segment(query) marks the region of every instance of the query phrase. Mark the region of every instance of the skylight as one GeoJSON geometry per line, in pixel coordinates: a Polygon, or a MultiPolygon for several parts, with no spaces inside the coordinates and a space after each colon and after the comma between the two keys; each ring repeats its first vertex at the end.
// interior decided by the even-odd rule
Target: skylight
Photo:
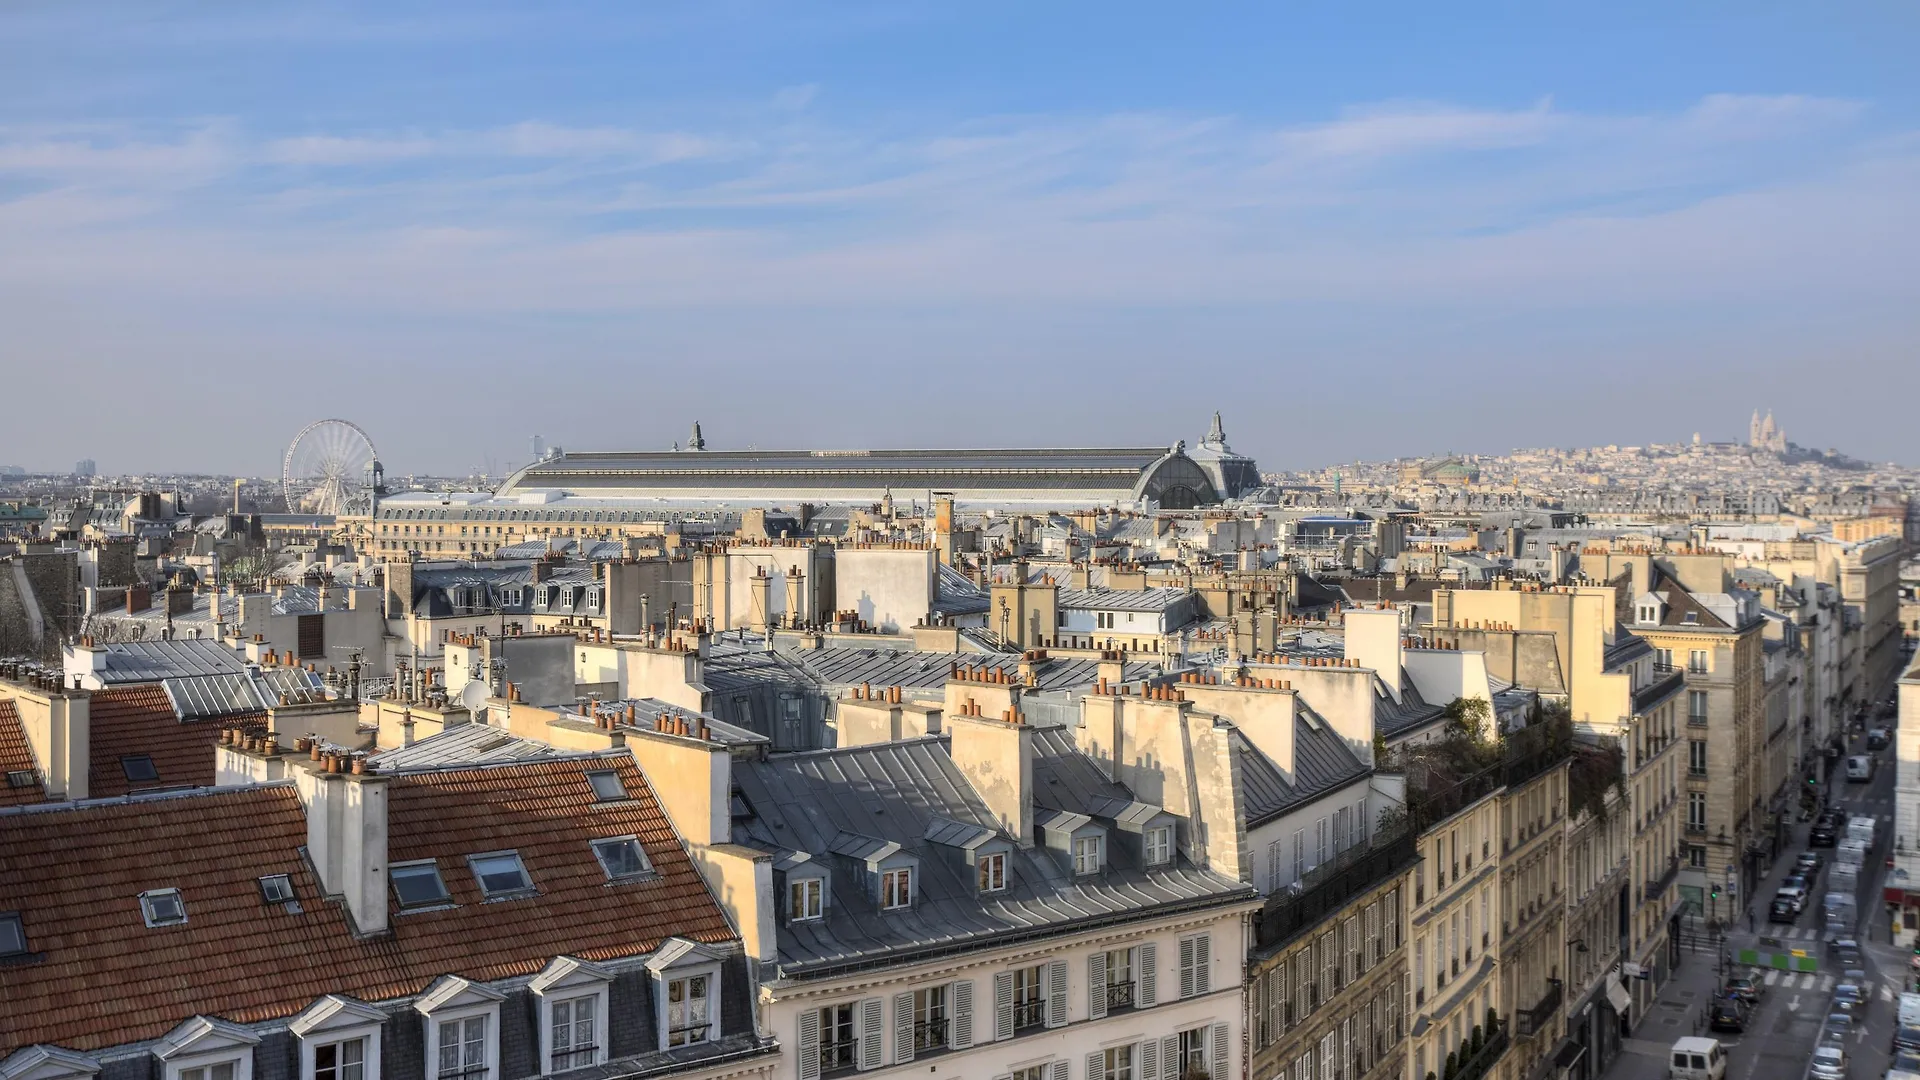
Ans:
{"type": "Polygon", "coordinates": [[[8,787],[17,789],[35,786],[37,782],[37,773],[33,770],[15,770],[7,772],[6,779],[8,787]]]}
{"type": "Polygon", "coordinates": [[[635,837],[628,836],[593,841],[593,849],[609,879],[631,878],[648,872],[651,867],[642,848],[635,837]]]}
{"type": "Polygon", "coordinates": [[[533,887],[516,850],[469,856],[469,864],[484,893],[489,899],[529,890],[533,887]]]}
{"type": "Polygon", "coordinates": [[[0,914],[0,957],[16,956],[27,952],[26,940],[21,916],[17,913],[0,914]]]}
{"type": "Polygon", "coordinates": [[[598,801],[610,801],[623,800],[630,797],[617,771],[591,771],[586,774],[598,801]]]}
{"type": "Polygon", "coordinates": [[[281,903],[294,899],[294,894],[289,875],[279,874],[265,876],[259,879],[263,899],[270,904],[281,903]]]}
{"type": "Polygon", "coordinates": [[[187,920],[182,897],[177,889],[168,888],[147,891],[140,896],[144,918],[147,926],[156,927],[184,924],[187,920]]]}
{"type": "Polygon", "coordinates": [[[403,908],[436,905],[449,901],[449,895],[433,861],[422,862],[394,865],[389,870],[390,882],[396,897],[403,908]]]}
{"type": "Polygon", "coordinates": [[[137,783],[158,781],[157,770],[150,754],[124,755],[121,760],[124,775],[128,781],[137,783]]]}

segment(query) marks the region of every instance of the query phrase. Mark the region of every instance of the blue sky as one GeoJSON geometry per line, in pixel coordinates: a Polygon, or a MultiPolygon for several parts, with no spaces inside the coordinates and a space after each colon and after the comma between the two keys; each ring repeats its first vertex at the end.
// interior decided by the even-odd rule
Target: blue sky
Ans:
{"type": "Polygon", "coordinates": [[[1237,446],[1274,468],[1452,450],[1737,437],[1753,407],[1772,407],[1795,441],[1912,461],[1920,303],[1920,80],[1910,56],[1920,18],[1911,4],[1249,5],[799,3],[346,5],[12,3],[0,17],[0,340],[15,401],[89,398],[75,410],[11,410],[0,463],[271,472],[283,442],[307,419],[342,414],[370,429],[393,473],[504,468],[524,458],[528,434],[576,448],[663,448],[699,418],[713,447],[1164,443],[1199,436],[1218,407],[1237,446]]]}

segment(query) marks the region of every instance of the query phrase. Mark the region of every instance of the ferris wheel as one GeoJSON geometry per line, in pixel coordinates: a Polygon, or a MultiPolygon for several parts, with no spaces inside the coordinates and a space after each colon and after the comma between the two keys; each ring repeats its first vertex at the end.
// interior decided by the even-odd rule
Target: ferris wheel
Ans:
{"type": "Polygon", "coordinates": [[[283,494],[289,512],[338,515],[347,511],[357,497],[363,497],[371,487],[377,455],[370,437],[354,423],[339,419],[323,419],[304,426],[288,447],[283,462],[283,494]]]}

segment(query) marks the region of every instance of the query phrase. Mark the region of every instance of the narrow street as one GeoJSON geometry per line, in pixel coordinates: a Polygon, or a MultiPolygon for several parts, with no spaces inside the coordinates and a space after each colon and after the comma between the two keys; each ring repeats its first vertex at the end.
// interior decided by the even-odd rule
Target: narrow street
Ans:
{"type": "MultiPolygon", "coordinates": [[[[1688,933],[1679,968],[1605,1075],[1610,1080],[1658,1080],[1667,1076],[1668,1053],[1673,1040],[1691,1034],[1713,1035],[1729,1050],[1728,1078],[1766,1077],[1770,1080],[1797,1080],[1804,1075],[1839,973],[1831,968],[1821,937],[1819,898],[1825,893],[1835,849],[1816,849],[1826,860],[1805,910],[1794,924],[1771,924],[1765,917],[1775,890],[1792,871],[1796,854],[1807,849],[1808,823],[1794,822],[1790,844],[1771,867],[1755,895],[1744,900],[1753,910],[1752,931],[1744,914],[1727,932],[1726,949],[1731,956],[1756,947],[1770,951],[1803,950],[1820,961],[1815,972],[1752,971],[1766,989],[1743,1034],[1707,1032],[1704,1016],[1721,983],[1720,959],[1700,920],[1687,920],[1688,933]]],[[[1891,750],[1878,752],[1879,766],[1870,784],[1847,784],[1837,769],[1831,787],[1831,804],[1846,813],[1871,815],[1882,822],[1876,846],[1864,868],[1857,897],[1863,923],[1858,934],[1867,963],[1872,1000],[1848,1042],[1849,1075],[1857,1080],[1876,1080],[1888,1068],[1897,1010],[1910,956],[1891,944],[1887,911],[1880,900],[1892,830],[1894,770],[1891,750]]],[[[1854,737],[1849,752],[1864,752],[1864,739],[1854,737]]],[[[1747,974],[1750,969],[1735,964],[1734,974],[1747,974]]]]}

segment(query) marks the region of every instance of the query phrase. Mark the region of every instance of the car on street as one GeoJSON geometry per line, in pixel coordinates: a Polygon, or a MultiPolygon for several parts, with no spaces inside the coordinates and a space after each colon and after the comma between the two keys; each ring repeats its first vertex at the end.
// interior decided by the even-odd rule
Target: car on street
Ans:
{"type": "Polygon", "coordinates": [[[1899,1072],[1920,1073],[1920,1053],[1905,1051],[1898,1051],[1893,1055],[1893,1059],[1890,1065],[1890,1072],[1899,1072]]]}
{"type": "Polygon", "coordinates": [[[1874,751],[1886,748],[1890,744],[1891,738],[1890,732],[1885,727],[1876,727],[1868,731],[1866,739],[1866,746],[1869,751],[1874,751]]]}
{"type": "Polygon", "coordinates": [[[1776,896],[1769,906],[1769,921],[1773,923],[1794,923],[1798,915],[1798,909],[1791,899],[1783,896],[1776,896]]]}
{"type": "Polygon", "coordinates": [[[1895,1054],[1904,1053],[1920,1056],[1920,1028],[1903,1026],[1896,1029],[1892,1045],[1892,1050],[1895,1054]]]}
{"type": "Polygon", "coordinates": [[[1796,914],[1803,910],[1808,900],[1808,894],[1804,882],[1800,878],[1788,877],[1776,891],[1775,899],[1785,898],[1790,901],[1796,914]]]}
{"type": "Polygon", "coordinates": [[[1864,1014],[1869,996],[1861,985],[1850,981],[1840,983],[1834,990],[1832,1002],[1832,1011],[1843,1012],[1856,1017],[1864,1014]]]}
{"type": "Polygon", "coordinates": [[[1830,818],[1822,818],[1814,822],[1810,829],[1809,836],[1809,846],[1814,847],[1835,847],[1839,827],[1837,822],[1830,818]]]}
{"type": "Polygon", "coordinates": [[[1848,1062],[1844,1049],[1832,1045],[1818,1046],[1812,1056],[1812,1063],[1809,1075],[1816,1080],[1846,1080],[1848,1062]]]}
{"type": "Polygon", "coordinates": [[[1758,1005],[1766,993],[1764,983],[1748,977],[1731,977],[1726,980],[1723,990],[1723,996],[1735,999],[1747,1005],[1758,1005]]]}
{"type": "Polygon", "coordinates": [[[1868,755],[1852,755],[1847,758],[1845,767],[1846,781],[1850,783],[1868,783],[1873,779],[1875,759],[1868,755]]]}
{"type": "Polygon", "coordinates": [[[1824,864],[1824,858],[1816,852],[1810,850],[1801,853],[1796,860],[1795,873],[1810,881],[1817,875],[1824,864]]]}
{"type": "Polygon", "coordinates": [[[1853,1033],[1853,1019],[1847,1013],[1831,1013],[1825,1019],[1821,1033],[1817,1041],[1820,1044],[1834,1043],[1841,1044],[1853,1033]]]}
{"type": "Polygon", "coordinates": [[[1864,968],[1863,957],[1857,941],[1848,936],[1830,942],[1828,954],[1834,968],[1841,970],[1860,969],[1864,968]]]}
{"type": "Polygon", "coordinates": [[[1745,1031],[1747,1020],[1747,1008],[1736,999],[1716,999],[1710,1007],[1709,1018],[1709,1027],[1711,1031],[1740,1033],[1745,1031]]]}

